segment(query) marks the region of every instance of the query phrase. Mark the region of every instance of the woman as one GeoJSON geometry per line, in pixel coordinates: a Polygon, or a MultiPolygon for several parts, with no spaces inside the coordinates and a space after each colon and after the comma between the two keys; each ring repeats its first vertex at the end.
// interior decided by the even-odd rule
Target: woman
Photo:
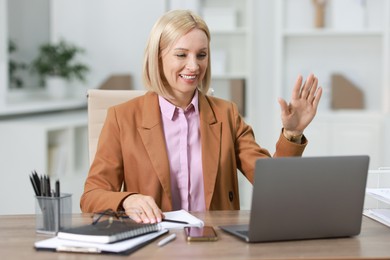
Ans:
{"type": "MultiPolygon", "coordinates": [[[[144,81],[149,90],[145,95],[109,109],[105,124],[102,130],[95,159],[90,169],[81,200],[81,208],[83,212],[95,212],[108,209],[124,210],[134,221],[148,223],[160,222],[163,217],[162,211],[184,209],[192,211],[239,209],[239,199],[237,173],[238,168],[252,183],[256,159],[271,156],[269,152],[256,143],[251,127],[245,124],[234,103],[206,95],[210,82],[210,35],[207,25],[200,17],[190,11],[176,10],[167,13],[158,20],[152,29],[145,52],[144,69],[144,81]]],[[[318,80],[311,74],[302,86],[302,76],[299,76],[293,90],[292,98],[289,104],[283,99],[278,99],[282,112],[283,127],[273,156],[301,156],[307,143],[303,131],[314,118],[323,89],[317,88],[318,80]]]]}

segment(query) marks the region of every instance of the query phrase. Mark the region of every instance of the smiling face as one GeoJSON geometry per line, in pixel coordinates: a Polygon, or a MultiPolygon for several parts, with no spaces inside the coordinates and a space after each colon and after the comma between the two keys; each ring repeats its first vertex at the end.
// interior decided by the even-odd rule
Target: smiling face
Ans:
{"type": "Polygon", "coordinates": [[[186,34],[178,39],[171,47],[162,51],[162,61],[163,73],[167,82],[171,89],[170,92],[175,100],[168,100],[175,105],[185,108],[190,103],[193,96],[198,85],[200,85],[205,75],[207,69],[209,52],[208,45],[208,38],[204,31],[194,28],[186,34]]]}

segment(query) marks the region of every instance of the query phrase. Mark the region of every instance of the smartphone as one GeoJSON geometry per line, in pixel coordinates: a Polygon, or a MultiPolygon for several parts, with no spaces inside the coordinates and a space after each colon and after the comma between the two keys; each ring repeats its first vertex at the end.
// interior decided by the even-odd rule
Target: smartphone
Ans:
{"type": "Polygon", "coordinates": [[[185,227],[184,230],[186,234],[187,240],[188,241],[215,241],[219,238],[218,237],[213,227],[211,226],[205,226],[203,227],[185,227]]]}

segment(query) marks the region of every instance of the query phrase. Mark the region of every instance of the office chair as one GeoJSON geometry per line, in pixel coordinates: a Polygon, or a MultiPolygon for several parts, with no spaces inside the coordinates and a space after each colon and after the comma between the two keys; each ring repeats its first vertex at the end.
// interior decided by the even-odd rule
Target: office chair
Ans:
{"type": "Polygon", "coordinates": [[[89,161],[91,165],[93,162],[97,148],[98,141],[107,113],[108,108],[117,104],[125,102],[133,98],[143,95],[147,90],[109,90],[93,89],[89,89],[87,93],[88,101],[88,132],[89,154],[89,161]]]}

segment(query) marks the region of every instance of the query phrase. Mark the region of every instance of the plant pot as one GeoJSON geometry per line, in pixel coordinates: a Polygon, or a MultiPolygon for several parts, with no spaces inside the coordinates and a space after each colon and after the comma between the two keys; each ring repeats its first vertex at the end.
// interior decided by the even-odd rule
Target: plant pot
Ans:
{"type": "Polygon", "coordinates": [[[60,77],[48,77],[46,80],[46,87],[47,93],[50,98],[58,99],[62,99],[68,97],[68,83],[64,78],[60,77]]]}

